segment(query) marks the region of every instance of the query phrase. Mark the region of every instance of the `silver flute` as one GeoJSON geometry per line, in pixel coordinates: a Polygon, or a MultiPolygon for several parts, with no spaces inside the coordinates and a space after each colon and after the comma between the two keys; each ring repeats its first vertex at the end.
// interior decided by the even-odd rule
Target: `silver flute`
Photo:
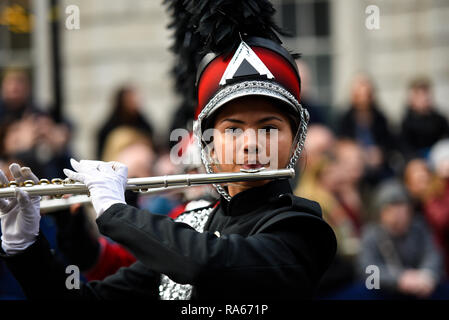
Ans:
{"type": "MultiPolygon", "coordinates": [[[[40,201],[40,212],[45,214],[69,208],[73,205],[77,204],[84,205],[88,205],[92,204],[90,196],[82,194],[80,195],[73,195],[66,198],[48,198],[46,197],[40,201]]],[[[183,186],[173,186],[175,187],[159,188],[152,188],[145,191],[138,191],[139,193],[143,193],[146,195],[152,195],[162,193],[174,193],[181,192],[187,188],[183,186]]],[[[195,186],[190,187],[199,187],[199,185],[195,186]]]]}
{"type": "MultiPolygon", "coordinates": [[[[142,193],[151,192],[151,188],[161,188],[184,187],[212,184],[218,184],[249,181],[255,181],[293,178],[295,174],[294,169],[262,170],[241,170],[241,172],[223,173],[217,173],[207,174],[209,173],[171,175],[128,179],[126,189],[142,193]]],[[[38,184],[29,180],[19,184],[13,181],[7,186],[0,188],[0,198],[10,198],[15,197],[15,188],[20,187],[24,191],[28,192],[30,196],[60,196],[68,194],[75,195],[89,195],[87,185],[69,180],[55,179],[51,182],[45,179],[41,179],[38,184]]]]}

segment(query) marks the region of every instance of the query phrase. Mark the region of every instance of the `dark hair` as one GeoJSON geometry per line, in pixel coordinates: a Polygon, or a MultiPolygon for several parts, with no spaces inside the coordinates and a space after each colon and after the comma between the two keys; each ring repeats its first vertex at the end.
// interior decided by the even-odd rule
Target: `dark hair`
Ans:
{"type": "Polygon", "coordinates": [[[420,76],[411,80],[409,84],[409,89],[418,89],[429,90],[431,86],[431,82],[430,79],[424,76],[420,76]]]}
{"type": "Polygon", "coordinates": [[[124,99],[125,95],[129,92],[132,92],[132,88],[128,86],[122,86],[116,91],[113,103],[113,113],[116,117],[120,117],[124,116],[126,112],[124,112],[125,108],[124,107],[124,99]]]}

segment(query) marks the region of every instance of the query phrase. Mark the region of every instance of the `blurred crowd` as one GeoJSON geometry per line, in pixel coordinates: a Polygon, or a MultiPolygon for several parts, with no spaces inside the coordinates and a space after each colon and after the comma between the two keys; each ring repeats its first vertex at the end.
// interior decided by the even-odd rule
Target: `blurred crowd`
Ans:
{"type": "MultiPolygon", "coordinates": [[[[340,114],[328,107],[323,107],[307,97],[302,102],[310,110],[311,118],[305,149],[299,169],[301,175],[294,191],[296,195],[314,200],[320,203],[325,218],[335,231],[338,242],[337,256],[322,281],[318,296],[325,299],[449,299],[449,289],[447,278],[449,271],[449,134],[448,119],[440,113],[432,98],[432,84],[428,78],[421,76],[411,79],[407,89],[407,99],[404,104],[404,115],[399,125],[395,125],[387,118],[378,102],[374,82],[366,74],[359,74],[354,77],[349,94],[350,98],[348,108],[340,114]]],[[[300,74],[307,73],[307,66],[299,64],[300,74]]]]}
{"type": "MultiPolygon", "coordinates": [[[[326,220],[334,229],[338,242],[337,256],[322,281],[316,296],[322,299],[434,299],[449,298],[449,121],[439,110],[432,99],[432,82],[423,75],[411,80],[406,90],[408,99],[404,103],[404,115],[400,125],[394,125],[383,112],[377,98],[374,81],[364,74],[355,75],[349,94],[350,102],[343,112],[322,103],[311,94],[307,65],[298,63],[302,79],[302,103],[309,111],[311,118],[305,148],[297,169],[298,174],[292,185],[295,195],[319,202],[326,220]]],[[[21,69],[7,69],[1,79],[0,114],[0,168],[7,174],[9,164],[15,162],[31,168],[40,179],[62,177],[62,169],[70,167],[69,159],[77,156],[70,150],[72,134],[76,129],[70,122],[63,119],[57,121],[54,116],[33,102],[28,74],[21,69]]],[[[155,140],[151,120],[144,116],[138,90],[130,85],[124,85],[113,92],[109,117],[97,127],[95,157],[104,161],[120,161],[129,167],[129,177],[142,177],[171,174],[203,172],[201,165],[174,165],[170,160],[170,143],[155,140]]],[[[135,258],[124,248],[99,234],[88,207],[76,206],[45,214],[41,220],[41,228],[58,257],[66,263],[79,266],[85,280],[101,279],[134,262],[135,258]]],[[[155,213],[169,215],[174,218],[182,212],[210,204],[217,196],[208,186],[156,194],[126,193],[127,202],[155,213]]],[[[19,286],[0,260],[0,299],[23,299],[24,295],[19,286]]],[[[181,150],[181,156],[199,155],[195,144],[190,139],[181,150]]],[[[193,115],[180,119],[181,112],[176,112],[172,123],[190,126],[193,115]]]]}

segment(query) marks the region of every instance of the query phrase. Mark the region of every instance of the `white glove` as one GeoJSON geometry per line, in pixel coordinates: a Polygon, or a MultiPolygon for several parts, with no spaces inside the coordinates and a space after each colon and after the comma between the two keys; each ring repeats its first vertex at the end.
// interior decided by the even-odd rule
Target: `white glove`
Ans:
{"type": "Polygon", "coordinates": [[[93,206],[97,214],[97,218],[101,216],[112,204],[120,203],[126,204],[124,194],[126,189],[128,168],[125,165],[118,162],[107,162],[87,160],[82,160],[78,163],[75,159],[70,159],[72,166],[77,172],[67,169],[63,170],[66,176],[73,180],[81,182],[88,187],[92,201],[93,206]]]}
{"type": "MultiPolygon", "coordinates": [[[[22,251],[35,242],[39,232],[40,212],[40,196],[30,198],[28,193],[16,187],[16,198],[6,200],[0,198],[0,215],[2,235],[2,249],[9,255],[13,255],[22,251]]],[[[19,183],[28,180],[32,180],[38,182],[37,178],[28,167],[21,167],[14,163],[9,168],[14,179],[19,183]]],[[[2,184],[7,184],[8,180],[3,172],[0,169],[0,180],[2,184]]]]}

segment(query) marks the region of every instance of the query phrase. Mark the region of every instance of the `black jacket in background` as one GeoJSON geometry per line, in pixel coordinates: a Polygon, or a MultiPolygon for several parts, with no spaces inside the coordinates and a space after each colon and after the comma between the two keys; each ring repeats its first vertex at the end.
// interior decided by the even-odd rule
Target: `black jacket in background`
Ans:
{"type": "Polygon", "coordinates": [[[65,286],[66,276],[64,266],[58,263],[51,254],[45,238],[41,234],[35,243],[18,255],[3,257],[11,271],[21,284],[27,297],[33,299],[45,298],[106,299],[159,299],[158,288],[162,272],[178,283],[188,283],[193,285],[192,300],[214,300],[295,299],[312,297],[320,278],[334,258],[336,247],[336,238],[330,226],[322,219],[319,205],[315,202],[293,196],[287,180],[271,182],[263,186],[250,189],[235,195],[230,202],[221,199],[220,204],[211,212],[203,233],[199,233],[186,224],[174,221],[167,216],[153,214],[124,204],[115,204],[96,220],[101,233],[124,245],[139,260],[130,267],[121,269],[115,274],[102,281],[93,281],[82,285],[79,290],[67,290],[65,286]],[[221,234],[217,238],[216,231],[221,234]]]}
{"type": "Polygon", "coordinates": [[[409,157],[423,156],[422,152],[424,152],[439,140],[449,135],[449,126],[446,118],[434,110],[432,110],[426,114],[420,114],[414,111],[409,106],[401,125],[401,137],[404,154],[409,157]]]}
{"type": "MultiPolygon", "coordinates": [[[[382,148],[384,152],[389,150],[395,146],[394,137],[390,131],[387,119],[382,112],[373,106],[372,109],[372,122],[370,127],[370,131],[376,145],[382,148]]],[[[357,123],[355,111],[352,106],[348,111],[345,112],[340,120],[338,128],[338,134],[340,137],[349,138],[357,140],[357,123]]]]}

